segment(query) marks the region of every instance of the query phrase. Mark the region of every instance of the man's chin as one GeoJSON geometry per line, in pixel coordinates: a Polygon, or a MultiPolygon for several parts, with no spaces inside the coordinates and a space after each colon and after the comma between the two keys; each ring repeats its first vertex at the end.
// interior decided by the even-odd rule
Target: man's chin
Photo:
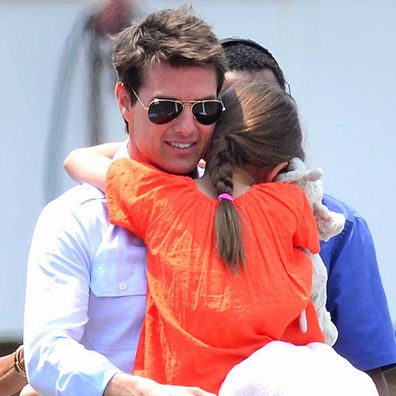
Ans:
{"type": "Polygon", "coordinates": [[[168,166],[160,167],[160,169],[168,173],[178,175],[190,175],[196,172],[197,164],[192,164],[194,165],[178,166],[168,166]]]}

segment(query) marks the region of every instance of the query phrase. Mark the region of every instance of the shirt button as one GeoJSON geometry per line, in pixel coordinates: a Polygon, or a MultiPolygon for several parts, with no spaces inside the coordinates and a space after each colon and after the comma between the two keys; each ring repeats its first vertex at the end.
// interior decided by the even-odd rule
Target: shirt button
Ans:
{"type": "Polygon", "coordinates": [[[123,291],[125,290],[127,286],[126,283],[123,282],[119,284],[119,289],[123,291]]]}

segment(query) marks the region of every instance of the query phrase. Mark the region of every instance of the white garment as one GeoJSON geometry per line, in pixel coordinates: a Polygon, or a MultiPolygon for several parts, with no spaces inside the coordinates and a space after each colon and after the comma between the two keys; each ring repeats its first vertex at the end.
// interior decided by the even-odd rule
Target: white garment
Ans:
{"type": "Polygon", "coordinates": [[[73,188],[50,203],[44,208],[36,225],[29,256],[24,331],[25,356],[29,381],[42,395],[101,396],[109,380],[119,371],[131,372],[133,366],[139,334],[145,313],[146,285],[146,250],[142,242],[126,230],[109,224],[106,203],[103,193],[91,186],[85,184],[73,188]]]}
{"type": "Polygon", "coordinates": [[[335,352],[332,347],[321,343],[312,343],[305,346],[296,346],[292,344],[280,341],[274,341],[261,348],[232,369],[228,374],[220,389],[219,396],[378,396],[376,386],[367,374],[354,368],[350,363],[335,352]]]}

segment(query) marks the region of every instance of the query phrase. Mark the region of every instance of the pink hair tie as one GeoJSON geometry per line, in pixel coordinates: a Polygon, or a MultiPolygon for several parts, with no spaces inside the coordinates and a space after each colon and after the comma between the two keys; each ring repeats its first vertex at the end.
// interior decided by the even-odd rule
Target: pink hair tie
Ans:
{"type": "Polygon", "coordinates": [[[218,195],[218,201],[221,202],[223,200],[227,200],[232,202],[234,201],[233,197],[229,194],[227,193],[223,193],[218,195]]]}

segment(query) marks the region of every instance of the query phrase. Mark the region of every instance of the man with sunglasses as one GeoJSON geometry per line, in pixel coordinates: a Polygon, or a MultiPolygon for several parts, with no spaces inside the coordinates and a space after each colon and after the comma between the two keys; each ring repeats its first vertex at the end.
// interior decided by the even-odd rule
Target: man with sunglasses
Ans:
{"type": "MultiPolygon", "coordinates": [[[[103,193],[91,186],[81,185],[70,190],[45,207],[35,228],[28,264],[24,340],[26,365],[29,382],[41,395],[77,395],[206,396],[210,394],[196,388],[162,385],[148,379],[131,375],[136,347],[145,312],[146,277],[145,270],[145,248],[142,242],[125,230],[109,224],[106,203],[103,193]]],[[[208,144],[215,125],[223,110],[223,105],[217,98],[222,86],[227,63],[220,43],[207,24],[187,11],[163,10],[150,15],[141,22],[126,29],[117,37],[113,60],[118,76],[116,91],[117,102],[129,135],[129,143],[119,155],[127,155],[175,174],[195,174],[197,164],[208,144]]]]}
{"type": "MultiPolygon", "coordinates": [[[[321,244],[321,256],[328,270],[328,296],[327,307],[339,332],[338,340],[334,347],[340,354],[348,359],[353,365],[369,374],[376,384],[381,396],[389,395],[382,371],[382,367],[389,367],[396,364],[396,346],[394,332],[378,268],[374,246],[370,232],[364,219],[352,209],[337,199],[325,194],[323,202],[330,209],[344,214],[346,221],[345,229],[341,234],[321,244]]],[[[226,74],[225,89],[236,82],[256,80],[279,86],[290,95],[290,88],[284,77],[283,72],[276,60],[268,50],[252,40],[237,37],[222,39],[222,43],[229,65],[229,70],[226,74]]]]}

